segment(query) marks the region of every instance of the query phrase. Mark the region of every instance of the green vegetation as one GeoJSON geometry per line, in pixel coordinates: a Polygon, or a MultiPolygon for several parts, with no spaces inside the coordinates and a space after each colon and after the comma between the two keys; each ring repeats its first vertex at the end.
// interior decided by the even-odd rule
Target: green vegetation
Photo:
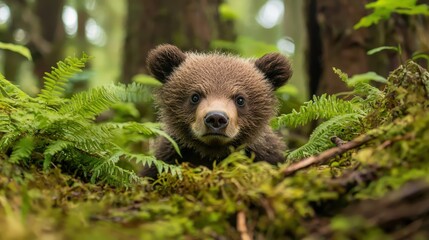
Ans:
{"type": "MultiPolygon", "coordinates": [[[[69,98],[62,97],[67,78],[80,71],[89,57],[84,55],[80,58],[68,58],[44,78],[46,83],[39,97],[30,97],[2,77],[1,82],[1,129],[0,220],[5,239],[40,238],[71,238],[112,239],[123,238],[168,239],[186,238],[211,239],[224,236],[234,239],[251,237],[266,239],[311,237],[340,239],[359,238],[382,238],[401,233],[401,226],[408,224],[407,217],[417,219],[412,210],[405,216],[394,215],[396,204],[386,205],[384,197],[394,190],[397,198],[405,193],[401,187],[419,179],[418,190],[427,186],[429,167],[426,153],[429,148],[429,115],[426,111],[429,103],[429,73],[411,61],[393,72],[387,80],[373,73],[349,77],[337,69],[333,69],[352,89],[350,102],[334,96],[324,95],[306,103],[299,110],[272,120],[274,125],[295,127],[316,120],[325,120],[316,128],[307,144],[287,155],[293,160],[316,154],[335,146],[330,140],[333,136],[352,142],[358,136],[370,136],[359,147],[351,148],[343,154],[319,161],[319,165],[302,170],[290,170],[294,165],[291,161],[276,167],[263,162],[254,162],[237,149],[225,160],[215,165],[212,170],[202,167],[193,168],[183,163],[181,169],[161,163],[151,156],[127,152],[125,145],[116,142],[120,136],[137,133],[147,138],[164,134],[156,123],[116,122],[95,123],[95,117],[118,102],[137,100],[149,92],[140,84],[104,86],[76,94],[69,98]],[[129,165],[122,164],[129,161],[148,165],[155,164],[162,173],[156,182],[150,183],[137,176],[129,165]],[[379,211],[365,209],[353,203],[360,200],[363,205],[370,199],[380,199],[366,205],[383,209],[390,222],[378,216],[379,211]],[[369,84],[373,80],[386,85],[382,91],[369,84]]],[[[411,236],[419,236],[416,230],[411,236]]]]}
{"type": "Polygon", "coordinates": [[[375,10],[370,14],[362,18],[354,27],[356,29],[364,27],[368,27],[377,23],[382,20],[386,20],[390,18],[391,14],[395,13],[409,15],[418,15],[422,14],[425,15],[429,15],[429,8],[427,4],[418,4],[416,0],[404,0],[400,1],[394,0],[377,0],[377,1],[366,4],[366,8],[375,10]]]}
{"type": "Polygon", "coordinates": [[[277,128],[284,126],[294,128],[305,125],[312,121],[322,119],[327,120],[316,128],[310,136],[309,140],[306,144],[295,150],[289,153],[287,158],[290,160],[298,160],[302,158],[314,155],[335,146],[331,139],[333,137],[338,137],[344,140],[350,140],[369,128],[364,124],[364,117],[370,113],[374,112],[378,102],[384,98],[384,94],[378,89],[370,85],[369,81],[374,80],[385,84],[386,80],[374,73],[368,73],[354,76],[350,78],[344,73],[339,70],[334,68],[334,70],[340,77],[353,91],[347,94],[354,96],[351,100],[344,100],[334,96],[329,96],[325,94],[319,97],[314,96],[312,100],[305,103],[300,107],[299,111],[294,110],[288,114],[284,114],[272,121],[273,127],[277,128]]]}
{"type": "Polygon", "coordinates": [[[82,69],[89,58],[84,53],[81,58],[69,57],[64,62],[60,61],[56,67],[44,76],[45,84],[38,97],[31,97],[0,75],[1,92],[0,105],[1,109],[0,118],[0,149],[2,154],[7,157],[2,161],[23,166],[42,166],[46,170],[52,167],[59,167],[69,173],[76,173],[76,176],[96,182],[122,186],[126,186],[142,181],[133,170],[122,166],[121,162],[133,162],[148,166],[155,165],[160,172],[170,172],[174,175],[180,174],[180,168],[156,160],[152,155],[136,154],[125,151],[121,146],[115,143],[115,139],[130,132],[138,133],[147,138],[163,135],[170,139],[160,128],[158,124],[130,122],[121,123],[111,122],[96,124],[94,118],[116,104],[127,101],[134,101],[141,100],[148,92],[146,88],[138,84],[124,85],[111,85],[95,88],[75,94],[70,98],[63,97],[68,79],[82,69]]]}

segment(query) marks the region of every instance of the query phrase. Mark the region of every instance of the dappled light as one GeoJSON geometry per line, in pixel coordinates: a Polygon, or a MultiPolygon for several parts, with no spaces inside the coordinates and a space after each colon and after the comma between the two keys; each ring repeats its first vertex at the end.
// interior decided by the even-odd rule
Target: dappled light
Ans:
{"type": "Polygon", "coordinates": [[[263,27],[268,29],[272,28],[281,22],[283,18],[284,10],[284,4],[282,1],[278,0],[269,0],[261,7],[256,18],[257,22],[263,27]]]}
{"type": "Polygon", "coordinates": [[[5,4],[4,3],[0,3],[0,24],[5,24],[9,21],[10,17],[10,11],[9,7],[5,4]]]}
{"type": "Polygon", "coordinates": [[[78,16],[76,11],[73,7],[69,6],[65,6],[62,13],[62,20],[64,24],[66,33],[71,36],[73,36],[77,33],[78,23],[78,16]]]}
{"type": "Polygon", "coordinates": [[[85,30],[86,38],[87,38],[89,42],[100,47],[104,46],[106,43],[106,36],[104,31],[102,27],[99,25],[97,23],[94,19],[88,19],[85,25],[85,30]]]}

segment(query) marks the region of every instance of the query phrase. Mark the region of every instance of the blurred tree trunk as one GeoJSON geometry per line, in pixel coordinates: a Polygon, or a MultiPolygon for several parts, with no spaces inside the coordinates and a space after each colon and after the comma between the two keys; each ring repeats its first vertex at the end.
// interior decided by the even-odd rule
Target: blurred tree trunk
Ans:
{"type": "Polygon", "coordinates": [[[385,52],[370,56],[365,53],[369,50],[381,46],[396,46],[400,44],[403,50],[402,59],[407,59],[411,57],[412,53],[418,50],[428,50],[428,44],[429,32],[422,29],[429,29],[427,18],[419,16],[404,16],[394,15],[389,19],[371,27],[354,30],[353,27],[361,18],[369,13],[364,6],[371,0],[358,0],[354,1],[344,0],[306,0],[307,25],[309,46],[307,54],[310,89],[310,94],[335,93],[348,90],[347,88],[332,71],[333,67],[339,68],[350,76],[356,74],[374,71],[384,76],[400,64],[399,58],[395,52],[385,52]]]}
{"type": "Polygon", "coordinates": [[[351,75],[368,71],[368,62],[366,52],[366,44],[369,37],[369,33],[368,29],[353,30],[353,25],[359,21],[366,13],[364,5],[367,1],[363,0],[350,1],[348,0],[326,0],[322,1],[314,0],[308,0],[307,11],[309,44],[308,61],[309,59],[310,94],[334,93],[347,90],[346,86],[339,79],[332,70],[332,66],[338,68],[351,75]]]}
{"type": "Polygon", "coordinates": [[[175,44],[180,48],[184,50],[205,50],[209,48],[211,40],[218,39],[232,40],[235,37],[232,22],[224,21],[220,16],[218,9],[223,0],[174,0],[176,1],[162,0],[157,1],[151,0],[144,0],[138,1],[132,0],[128,0],[128,9],[127,30],[124,49],[123,72],[123,82],[129,83],[134,75],[147,72],[146,67],[146,59],[148,51],[157,45],[163,43],[175,44]]]}
{"type": "MultiPolygon", "coordinates": [[[[28,6],[26,2],[22,0],[14,1],[8,0],[4,2],[10,7],[11,13],[11,22],[6,31],[0,31],[0,41],[10,43],[15,43],[14,34],[16,30],[20,28],[24,30],[22,21],[21,17],[25,11],[28,6]]],[[[9,51],[4,51],[5,60],[4,65],[4,75],[8,80],[12,81],[16,81],[17,77],[17,73],[22,62],[26,60],[25,58],[13,52],[9,51]]]]}
{"type": "MultiPolygon", "coordinates": [[[[8,42],[15,42],[13,35],[18,29],[24,31],[26,37],[17,44],[26,44],[31,50],[35,67],[34,71],[37,76],[42,76],[45,71],[49,71],[51,66],[53,66],[58,60],[62,58],[62,51],[65,38],[65,34],[61,16],[65,0],[58,0],[54,1],[48,0],[37,0],[34,5],[29,4],[26,0],[7,0],[6,2],[11,9],[12,13],[12,24],[10,25],[6,36],[1,37],[8,42]]],[[[16,74],[23,59],[21,58],[17,59],[16,54],[7,52],[6,59],[5,72],[7,77],[12,80],[16,79],[16,74]]]]}
{"type": "Polygon", "coordinates": [[[65,0],[58,0],[54,1],[48,0],[37,0],[34,11],[37,18],[38,24],[33,25],[32,33],[34,36],[32,39],[31,44],[34,48],[35,54],[34,60],[35,66],[34,71],[37,76],[41,77],[46,72],[51,70],[51,66],[55,66],[56,62],[62,59],[62,55],[65,41],[66,40],[64,26],[62,19],[62,13],[64,6],[65,0]]]}

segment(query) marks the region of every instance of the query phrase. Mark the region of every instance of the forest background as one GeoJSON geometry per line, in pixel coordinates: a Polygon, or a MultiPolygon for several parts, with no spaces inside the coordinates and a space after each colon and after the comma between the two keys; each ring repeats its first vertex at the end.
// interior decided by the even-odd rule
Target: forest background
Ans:
{"type": "MultiPolygon", "coordinates": [[[[132,236],[162,238],[179,236],[213,238],[227,237],[246,239],[253,236],[261,239],[284,236],[299,238],[311,234],[316,237],[380,237],[386,234],[393,238],[424,235],[428,224],[427,183],[409,181],[425,178],[429,170],[426,157],[429,119],[426,115],[429,82],[427,72],[429,56],[428,2],[384,0],[372,1],[318,0],[234,0],[124,1],[0,0],[0,70],[3,74],[1,128],[2,166],[0,203],[5,236],[11,238],[34,237],[79,237],[75,229],[84,229],[100,236],[107,236],[113,232],[119,237],[127,235],[126,229],[133,229],[132,236]],[[157,121],[149,91],[138,105],[127,103],[112,104],[110,111],[102,111],[105,106],[76,110],[88,96],[98,96],[101,103],[107,98],[103,92],[120,93],[127,99],[132,99],[133,81],[155,88],[159,85],[147,76],[145,59],[149,50],[162,43],[173,43],[184,50],[230,52],[246,57],[259,57],[268,52],[279,51],[292,59],[294,74],[291,83],[276,91],[281,103],[280,114],[286,114],[298,108],[301,114],[295,112],[275,119],[290,148],[294,149],[307,143],[330,142],[311,153],[304,148],[296,152],[297,159],[319,153],[328,146],[339,152],[322,159],[322,165],[293,175],[298,170],[309,166],[284,164],[278,168],[250,162],[236,152],[212,171],[198,168],[193,170],[184,164],[179,180],[178,168],[171,168],[172,175],[164,176],[155,188],[142,191],[140,183],[119,165],[117,152],[108,152],[109,158],[104,162],[91,157],[106,154],[96,145],[85,145],[90,138],[100,141],[111,136],[87,120],[97,115],[96,122],[105,127],[128,132],[115,140],[133,152],[151,153],[147,139],[163,133],[157,126],[143,123],[157,121]],[[65,130],[45,131],[51,120],[62,119],[55,110],[66,111],[68,100],[57,95],[37,94],[58,79],[42,76],[66,56],[76,57],[64,61],[72,67],[59,64],[57,74],[71,78],[63,87],[67,97],[75,96],[70,108],[78,113],[71,126],[84,125],[85,129],[75,129],[76,138],[65,143],[56,139],[57,135],[68,134],[65,130]],[[60,173],[58,162],[74,170],[75,164],[86,164],[83,159],[91,163],[78,179],[60,173]],[[309,141],[309,134],[320,121],[319,117],[328,121],[319,125],[318,139],[309,141]],[[32,168],[28,162],[40,163],[41,159],[45,168],[52,165],[52,171],[47,172],[32,168]],[[43,116],[33,123],[43,128],[34,130],[27,122],[38,114],[43,116]],[[128,88],[102,88],[111,83],[130,84],[128,88]],[[330,143],[331,133],[327,129],[346,136],[330,143]],[[106,183],[126,184],[129,189],[111,188],[106,183]],[[21,87],[25,94],[10,86],[5,79],[21,87]],[[364,214],[369,223],[349,215],[364,214]],[[75,75],[74,68],[83,68],[83,62],[88,66],[75,75]],[[380,215],[373,209],[383,209],[388,215],[380,215]],[[294,130],[284,126],[307,125],[294,130]],[[104,222],[122,230],[105,228],[104,222]],[[356,148],[356,154],[342,154],[356,148]],[[15,132],[10,129],[11,123],[17,127],[15,132]],[[89,62],[83,52],[93,57],[89,62]],[[374,87],[367,84],[371,80],[375,81],[374,87]],[[78,155],[87,149],[90,154],[78,155]],[[139,123],[127,125],[130,120],[139,123]],[[362,206],[353,205],[362,200],[362,206]],[[28,131],[35,135],[27,138],[28,131]],[[307,108],[299,108],[305,102],[307,108]],[[101,167],[103,163],[114,164],[101,167]]],[[[154,161],[139,155],[119,152],[125,160],[134,159],[138,162],[154,161]]]]}

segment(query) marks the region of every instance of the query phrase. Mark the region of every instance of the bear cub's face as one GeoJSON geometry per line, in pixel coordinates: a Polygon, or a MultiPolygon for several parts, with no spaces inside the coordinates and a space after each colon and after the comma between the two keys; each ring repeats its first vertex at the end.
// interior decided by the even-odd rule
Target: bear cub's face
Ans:
{"type": "Polygon", "coordinates": [[[276,106],[276,99],[273,91],[284,84],[290,77],[292,73],[288,60],[283,56],[277,53],[268,54],[256,60],[239,58],[234,56],[214,53],[210,54],[185,53],[173,45],[160,45],[149,53],[148,66],[151,73],[163,84],[156,98],[156,102],[159,108],[161,121],[165,124],[167,132],[171,135],[182,145],[198,149],[204,145],[211,147],[219,147],[229,145],[249,144],[257,138],[262,129],[268,125],[268,120],[275,115],[276,106]]]}

